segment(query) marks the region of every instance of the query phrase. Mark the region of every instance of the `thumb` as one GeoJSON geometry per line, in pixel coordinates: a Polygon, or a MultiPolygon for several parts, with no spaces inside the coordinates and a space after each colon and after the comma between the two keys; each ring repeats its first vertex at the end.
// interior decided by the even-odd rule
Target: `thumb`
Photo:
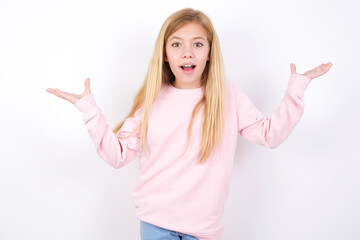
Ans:
{"type": "Polygon", "coordinates": [[[290,66],[291,70],[291,74],[296,74],[296,67],[294,63],[291,63],[290,66]]]}
{"type": "Polygon", "coordinates": [[[91,92],[90,87],[90,78],[86,78],[85,81],[84,85],[85,89],[84,94],[87,94],[91,92]]]}

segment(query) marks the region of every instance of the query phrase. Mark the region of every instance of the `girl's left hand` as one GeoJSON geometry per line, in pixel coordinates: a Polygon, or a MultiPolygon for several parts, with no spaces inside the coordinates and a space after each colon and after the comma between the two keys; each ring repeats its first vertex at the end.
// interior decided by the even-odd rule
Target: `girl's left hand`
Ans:
{"type": "MultiPolygon", "coordinates": [[[[302,74],[303,75],[310,78],[311,79],[313,79],[322,75],[329,71],[332,66],[332,64],[333,63],[329,62],[326,64],[322,64],[317,67],[302,74]]],[[[291,74],[297,74],[296,72],[296,68],[295,64],[291,63],[290,66],[291,70],[291,74]]]]}

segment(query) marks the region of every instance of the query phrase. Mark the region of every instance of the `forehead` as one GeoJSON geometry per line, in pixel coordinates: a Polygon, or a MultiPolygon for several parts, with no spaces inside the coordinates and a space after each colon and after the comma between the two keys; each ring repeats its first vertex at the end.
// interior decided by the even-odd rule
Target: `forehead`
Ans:
{"type": "Polygon", "coordinates": [[[178,38],[187,39],[191,39],[201,37],[207,40],[207,36],[206,31],[199,23],[191,22],[193,23],[188,23],[181,27],[169,36],[169,41],[170,39],[175,37],[178,38]]]}

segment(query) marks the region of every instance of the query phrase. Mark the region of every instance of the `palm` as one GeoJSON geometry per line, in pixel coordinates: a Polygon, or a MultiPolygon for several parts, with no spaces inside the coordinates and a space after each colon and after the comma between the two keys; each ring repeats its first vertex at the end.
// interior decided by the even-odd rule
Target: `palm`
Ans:
{"type": "Polygon", "coordinates": [[[81,94],[77,94],[65,92],[58,89],[58,88],[54,90],[55,89],[50,88],[46,89],[47,91],[48,92],[53,94],[59,97],[72,103],[73,104],[79,100],[79,99],[88,94],[91,93],[90,88],[90,78],[86,78],[85,81],[84,86],[85,84],[85,89],[83,93],[81,94]]]}
{"type": "MultiPolygon", "coordinates": [[[[332,66],[332,64],[333,63],[329,62],[326,64],[322,64],[315,68],[305,72],[305,73],[301,75],[303,75],[310,78],[311,79],[313,79],[322,75],[329,71],[332,66]]],[[[291,63],[290,66],[291,70],[291,74],[297,74],[296,72],[296,68],[295,64],[291,63]]]]}

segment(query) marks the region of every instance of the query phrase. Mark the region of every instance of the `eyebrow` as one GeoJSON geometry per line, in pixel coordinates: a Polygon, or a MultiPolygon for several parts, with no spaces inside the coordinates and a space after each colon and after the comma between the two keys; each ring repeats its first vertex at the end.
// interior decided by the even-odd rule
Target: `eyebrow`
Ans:
{"type": "MultiPolygon", "coordinates": [[[[175,39],[184,40],[182,38],[175,36],[171,38],[170,37],[169,41],[175,39]]],[[[196,37],[194,38],[193,39],[193,40],[200,39],[205,41],[206,40],[202,37],[196,37]]]]}

